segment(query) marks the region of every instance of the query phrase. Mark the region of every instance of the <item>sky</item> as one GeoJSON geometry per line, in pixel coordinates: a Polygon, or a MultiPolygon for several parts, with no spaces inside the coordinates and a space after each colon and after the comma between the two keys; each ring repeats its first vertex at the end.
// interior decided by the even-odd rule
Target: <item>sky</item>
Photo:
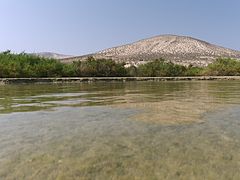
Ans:
{"type": "Polygon", "coordinates": [[[233,49],[240,50],[240,0],[0,0],[0,51],[11,50],[14,52],[53,52],[71,55],[81,55],[99,51],[103,49],[121,45],[154,36],[164,34],[172,34],[190,36],[233,49]]]}

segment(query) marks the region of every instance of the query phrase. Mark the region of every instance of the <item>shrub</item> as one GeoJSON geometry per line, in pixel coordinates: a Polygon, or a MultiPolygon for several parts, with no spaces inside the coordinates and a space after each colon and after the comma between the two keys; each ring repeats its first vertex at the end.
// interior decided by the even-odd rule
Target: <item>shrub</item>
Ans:
{"type": "Polygon", "coordinates": [[[117,77],[122,76],[126,76],[127,75],[127,71],[124,66],[126,64],[122,63],[118,63],[112,60],[108,59],[99,59],[97,60],[91,57],[86,60],[87,61],[82,61],[74,62],[74,65],[76,73],[78,76],[93,77],[112,77],[116,76],[117,77]]]}
{"type": "Polygon", "coordinates": [[[225,58],[219,58],[221,59],[217,59],[214,63],[208,65],[204,70],[204,75],[222,76],[236,76],[240,75],[240,61],[234,60],[235,59],[225,58]]]}
{"type": "Polygon", "coordinates": [[[158,77],[175,76],[184,76],[184,75],[186,71],[186,67],[180,65],[174,64],[170,62],[167,62],[162,59],[158,60],[156,60],[139,66],[137,70],[137,74],[138,76],[153,77],[158,77]]]}
{"type": "Polygon", "coordinates": [[[195,67],[191,65],[189,65],[186,69],[185,76],[201,76],[203,72],[203,69],[205,68],[201,67],[195,67]]]}
{"type": "Polygon", "coordinates": [[[58,61],[51,59],[47,59],[36,56],[30,55],[25,53],[17,54],[12,54],[8,51],[6,52],[0,53],[0,77],[14,77],[12,78],[18,77],[16,78],[23,77],[57,77],[62,75],[63,74],[63,70],[64,64],[63,64],[58,61]]]}

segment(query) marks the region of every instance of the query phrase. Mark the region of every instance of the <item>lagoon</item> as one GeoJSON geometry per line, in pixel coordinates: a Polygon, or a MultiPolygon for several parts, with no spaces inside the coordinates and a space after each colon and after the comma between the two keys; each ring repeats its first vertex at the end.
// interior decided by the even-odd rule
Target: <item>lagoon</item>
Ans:
{"type": "Polygon", "coordinates": [[[181,81],[159,82],[98,82],[74,84],[8,85],[0,86],[0,179],[240,179],[240,80],[230,81],[181,81]]]}

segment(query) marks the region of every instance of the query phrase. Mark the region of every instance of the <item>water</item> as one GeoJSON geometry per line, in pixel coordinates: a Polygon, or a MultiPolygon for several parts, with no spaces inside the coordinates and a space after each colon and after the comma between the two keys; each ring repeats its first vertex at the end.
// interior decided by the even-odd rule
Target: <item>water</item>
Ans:
{"type": "Polygon", "coordinates": [[[0,86],[0,179],[117,179],[225,179],[240,179],[240,81],[195,81],[191,82],[140,82],[118,83],[100,83],[69,85],[14,85],[0,86]]]}

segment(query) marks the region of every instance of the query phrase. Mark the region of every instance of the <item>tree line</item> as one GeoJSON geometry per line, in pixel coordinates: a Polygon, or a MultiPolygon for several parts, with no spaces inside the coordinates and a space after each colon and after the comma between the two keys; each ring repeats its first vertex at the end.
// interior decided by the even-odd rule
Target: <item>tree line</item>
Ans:
{"type": "Polygon", "coordinates": [[[171,63],[173,62],[168,62],[163,59],[158,59],[145,64],[139,65],[138,67],[132,66],[126,68],[124,63],[120,63],[109,59],[95,59],[91,57],[84,61],[77,61],[70,64],[66,64],[54,59],[49,59],[24,53],[14,54],[9,51],[0,53],[0,78],[19,78],[42,77],[129,77],[163,77],[186,76],[201,76],[203,75],[208,76],[212,75],[217,76],[236,76],[240,75],[240,61],[228,58],[221,58],[217,59],[214,63],[210,64],[206,67],[184,66],[171,63]]]}

